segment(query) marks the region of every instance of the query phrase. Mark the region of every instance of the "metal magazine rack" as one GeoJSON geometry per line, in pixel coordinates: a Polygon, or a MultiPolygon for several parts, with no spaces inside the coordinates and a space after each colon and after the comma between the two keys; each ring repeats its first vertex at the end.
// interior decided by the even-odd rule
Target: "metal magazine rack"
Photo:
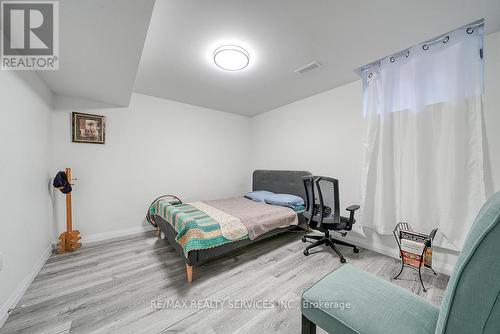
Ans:
{"type": "Polygon", "coordinates": [[[399,248],[399,255],[401,259],[401,269],[394,279],[398,279],[405,267],[408,267],[417,270],[419,275],[419,279],[424,292],[427,292],[422,279],[421,270],[422,266],[427,267],[436,275],[438,274],[432,269],[432,243],[438,229],[433,229],[429,235],[415,232],[408,223],[401,222],[396,225],[393,231],[393,233],[399,248]]]}

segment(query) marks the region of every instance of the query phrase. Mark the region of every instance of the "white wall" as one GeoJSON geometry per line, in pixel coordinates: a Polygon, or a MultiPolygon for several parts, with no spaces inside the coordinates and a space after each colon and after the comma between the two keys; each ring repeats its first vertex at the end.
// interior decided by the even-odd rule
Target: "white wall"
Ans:
{"type": "Polygon", "coordinates": [[[3,255],[3,267],[0,273],[0,328],[5,318],[8,307],[13,307],[25,287],[29,284],[33,274],[50,253],[50,246],[53,239],[50,194],[50,180],[49,165],[50,159],[51,93],[44,83],[32,72],[0,71],[0,175],[1,179],[0,194],[0,251],[3,255]]]}
{"type": "MultiPolygon", "coordinates": [[[[58,98],[52,119],[54,128],[52,146],[54,153],[52,168],[53,173],[70,166],[77,180],[73,193],[73,214],[75,227],[81,230],[83,240],[96,240],[118,231],[134,231],[146,225],[144,218],[149,203],[156,197],[163,194],[175,194],[186,200],[199,200],[241,195],[250,188],[249,147],[250,118],[138,94],[134,94],[129,108],[73,110],[65,108],[66,102],[58,98]],[[71,143],[70,122],[71,110],[106,115],[106,145],[71,143]]],[[[56,219],[61,231],[65,225],[63,194],[59,194],[56,219]]]]}
{"type": "MultiPolygon", "coordinates": [[[[300,169],[308,170],[317,175],[333,176],[340,180],[341,202],[345,206],[360,203],[360,171],[362,159],[362,141],[365,124],[362,115],[362,83],[359,81],[307,98],[254,117],[252,124],[252,168],[300,169]]],[[[500,32],[485,37],[485,126],[487,141],[487,155],[493,181],[488,183],[489,195],[494,190],[500,190],[500,132],[498,128],[500,120],[500,32]]],[[[392,236],[379,235],[370,231],[365,231],[366,236],[356,233],[350,233],[350,238],[364,246],[383,253],[397,256],[397,250],[392,236]]],[[[444,272],[450,272],[456,260],[456,252],[440,248],[435,255],[436,265],[444,272]]]]}
{"type": "Polygon", "coordinates": [[[363,123],[361,93],[361,82],[358,81],[296,102],[257,116],[253,118],[252,127],[252,163],[254,168],[307,170],[317,175],[338,176],[342,195],[342,203],[349,205],[359,202],[360,173],[362,152],[363,123]]]}

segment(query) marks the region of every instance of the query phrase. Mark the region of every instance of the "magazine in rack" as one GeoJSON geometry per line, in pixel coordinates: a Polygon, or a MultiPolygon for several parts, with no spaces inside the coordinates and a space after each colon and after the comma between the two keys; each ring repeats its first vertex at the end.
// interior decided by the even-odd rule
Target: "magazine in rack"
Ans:
{"type": "Polygon", "coordinates": [[[438,229],[433,229],[429,235],[413,231],[411,227],[408,223],[402,222],[397,224],[393,232],[395,238],[397,242],[400,252],[401,266],[400,272],[393,279],[397,279],[403,271],[406,266],[417,270],[419,274],[419,278],[424,291],[426,291],[422,278],[421,272],[421,268],[424,267],[431,269],[434,274],[438,274],[432,269],[432,242],[438,229]]]}
{"type": "Polygon", "coordinates": [[[423,265],[430,268],[432,267],[432,248],[430,236],[420,233],[408,230],[400,230],[400,240],[401,254],[405,263],[406,264],[417,268],[423,265]],[[424,258],[422,262],[422,253],[424,258]]]}

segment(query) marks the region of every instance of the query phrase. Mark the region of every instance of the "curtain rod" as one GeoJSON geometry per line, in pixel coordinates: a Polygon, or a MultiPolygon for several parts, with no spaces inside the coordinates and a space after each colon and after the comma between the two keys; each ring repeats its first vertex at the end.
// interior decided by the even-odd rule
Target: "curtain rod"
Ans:
{"type": "Polygon", "coordinates": [[[365,65],[354,71],[359,75],[366,70],[372,66],[380,63],[384,59],[390,57],[391,61],[397,57],[406,54],[407,57],[409,54],[409,50],[415,46],[422,45],[422,49],[427,50],[429,49],[429,46],[433,45],[439,42],[446,43],[448,42],[450,33],[458,30],[465,29],[468,34],[472,34],[476,28],[484,27],[484,19],[481,19],[453,30],[447,33],[443,34],[438,37],[429,40],[422,43],[419,43],[402,51],[395,53],[365,65]]]}
{"type": "MultiPolygon", "coordinates": [[[[448,33],[436,38],[422,44],[422,48],[425,50],[428,50],[429,46],[433,45],[439,42],[446,43],[449,41],[449,34],[451,33],[448,33]]],[[[476,28],[483,27],[484,27],[484,22],[482,21],[480,22],[475,24],[467,25],[467,26],[466,30],[467,34],[472,34],[476,28]]],[[[465,28],[465,25],[464,27],[455,30],[459,30],[465,28]]]]}

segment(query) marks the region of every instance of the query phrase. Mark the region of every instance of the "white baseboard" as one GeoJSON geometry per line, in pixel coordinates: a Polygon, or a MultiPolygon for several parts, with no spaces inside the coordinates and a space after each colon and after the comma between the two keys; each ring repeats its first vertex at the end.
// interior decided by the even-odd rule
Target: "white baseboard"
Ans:
{"type": "MultiPolygon", "coordinates": [[[[379,246],[378,247],[372,244],[366,239],[354,236],[348,234],[346,239],[355,244],[363,248],[385,255],[393,258],[399,260],[398,252],[393,249],[389,247],[379,246]]],[[[433,262],[432,266],[437,272],[442,273],[447,275],[451,275],[455,266],[455,263],[446,263],[436,260],[434,255],[433,257],[433,262]]]]}
{"type": "Polygon", "coordinates": [[[155,229],[151,226],[138,226],[138,227],[106,232],[94,234],[86,235],[83,234],[81,240],[82,244],[91,243],[111,239],[128,236],[132,235],[147,232],[155,229]]]}
{"type": "Polygon", "coordinates": [[[16,306],[42,268],[51,254],[52,254],[52,245],[49,245],[42,254],[39,259],[32,268],[30,272],[20,284],[16,288],[7,300],[4,305],[0,306],[0,328],[1,328],[9,316],[8,311],[16,306]]]}
{"type": "Polygon", "coordinates": [[[439,273],[439,272],[445,274],[449,276],[451,276],[456,265],[437,261],[433,259],[432,267],[439,273]]]}

